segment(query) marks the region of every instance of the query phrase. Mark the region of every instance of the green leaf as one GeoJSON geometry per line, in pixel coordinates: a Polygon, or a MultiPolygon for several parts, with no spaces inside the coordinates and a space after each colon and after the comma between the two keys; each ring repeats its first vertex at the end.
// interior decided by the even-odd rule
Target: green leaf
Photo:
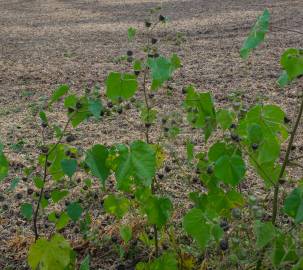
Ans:
{"type": "Polygon", "coordinates": [[[102,104],[101,100],[97,99],[90,99],[89,102],[88,110],[89,108],[89,110],[96,119],[100,119],[100,115],[102,110],[104,109],[102,104]]]}
{"type": "Polygon", "coordinates": [[[149,58],[147,62],[147,64],[149,67],[151,71],[152,83],[151,89],[153,90],[157,90],[164,82],[170,79],[174,71],[180,67],[181,66],[181,62],[179,58],[176,54],[173,54],[171,58],[169,59],[166,58],[162,56],[155,58],[149,58]]]}
{"type": "Polygon", "coordinates": [[[198,128],[203,128],[205,140],[206,142],[216,127],[216,114],[213,101],[210,93],[208,92],[203,93],[199,93],[195,90],[193,86],[188,86],[186,92],[187,92],[185,101],[184,102],[184,106],[188,113],[187,116],[188,121],[192,124],[193,127],[198,128]]]}
{"type": "Polygon", "coordinates": [[[27,203],[23,203],[21,206],[21,213],[26,219],[30,220],[33,214],[33,209],[32,204],[27,203]]]}
{"type": "Polygon", "coordinates": [[[50,106],[55,102],[57,101],[69,91],[69,86],[67,85],[62,85],[58,87],[52,95],[51,98],[51,102],[50,100],[49,106],[50,106]]]}
{"type": "Polygon", "coordinates": [[[286,197],[284,205],[284,210],[290,217],[294,218],[295,222],[297,223],[301,223],[303,220],[303,187],[301,186],[297,188],[296,188],[286,197]]]}
{"type": "Polygon", "coordinates": [[[81,217],[83,210],[79,203],[75,202],[70,204],[69,204],[67,208],[67,213],[70,218],[75,222],[81,217]]]}
{"type": "Polygon", "coordinates": [[[88,97],[81,97],[77,102],[81,107],[76,109],[74,112],[70,112],[69,111],[68,116],[71,117],[71,123],[74,128],[76,127],[85,120],[88,119],[91,114],[89,110],[89,102],[87,98],[88,97]]]}
{"type": "Polygon", "coordinates": [[[127,32],[128,36],[128,40],[129,42],[133,40],[136,34],[136,29],[131,27],[127,29],[129,30],[127,32]]]}
{"type": "Polygon", "coordinates": [[[186,232],[195,240],[196,240],[200,248],[203,249],[207,246],[208,243],[211,239],[211,232],[212,226],[208,223],[203,214],[203,212],[201,209],[193,208],[184,216],[183,221],[183,226],[186,232]]]}
{"type": "Polygon", "coordinates": [[[178,270],[178,262],[176,256],[173,252],[164,252],[161,256],[148,263],[143,263],[141,262],[136,265],[136,270],[178,270]]]}
{"type": "Polygon", "coordinates": [[[90,270],[89,264],[90,262],[90,257],[88,254],[83,260],[81,263],[80,268],[79,270],[90,270]]]}
{"type": "Polygon", "coordinates": [[[219,109],[217,113],[217,119],[218,123],[221,127],[223,130],[228,129],[231,125],[235,117],[233,113],[231,111],[223,109],[219,109]]]}
{"type": "Polygon", "coordinates": [[[240,183],[243,179],[245,175],[246,167],[245,169],[245,164],[241,156],[237,155],[223,155],[215,162],[215,166],[214,170],[215,176],[221,180],[225,183],[230,185],[235,186],[240,183]]]}
{"type": "Polygon", "coordinates": [[[75,159],[65,159],[61,161],[61,166],[64,173],[71,178],[73,176],[77,169],[77,160],[75,159]]]}
{"type": "Polygon", "coordinates": [[[37,176],[33,178],[34,184],[38,189],[39,189],[43,188],[44,184],[44,182],[42,178],[38,176],[37,176]]]}
{"type": "Polygon", "coordinates": [[[283,88],[284,87],[290,82],[289,76],[288,75],[286,71],[284,70],[280,76],[277,81],[278,85],[283,88]]]}
{"type": "Polygon", "coordinates": [[[113,214],[114,215],[118,218],[120,219],[125,215],[129,208],[130,204],[129,200],[121,196],[110,195],[106,197],[104,201],[104,207],[107,213],[113,214]]]}
{"type": "Polygon", "coordinates": [[[16,177],[11,181],[9,189],[11,191],[15,190],[20,181],[20,178],[18,177],[16,177]]]}
{"type": "Polygon", "coordinates": [[[40,120],[41,118],[42,123],[46,123],[47,125],[48,122],[47,117],[44,111],[40,111],[39,114],[40,120]]]}
{"type": "Polygon", "coordinates": [[[98,145],[94,145],[91,149],[87,151],[86,156],[86,161],[85,159],[86,164],[90,167],[91,172],[94,176],[98,177],[103,186],[105,185],[105,182],[110,172],[110,171],[106,163],[106,161],[108,157],[108,150],[105,146],[97,144],[98,145]]]}
{"type": "Polygon", "coordinates": [[[74,108],[74,109],[76,108],[76,104],[78,101],[78,99],[76,95],[73,94],[68,96],[64,99],[64,107],[67,108],[74,108]]]}
{"type": "Polygon", "coordinates": [[[288,49],[282,54],[281,59],[281,65],[283,68],[287,73],[289,81],[291,81],[301,75],[303,75],[303,49],[289,48],[291,49],[288,49]]]}
{"type": "Polygon", "coordinates": [[[63,212],[60,216],[58,220],[56,220],[56,228],[58,231],[64,228],[65,227],[66,227],[70,220],[70,218],[67,213],[63,212]]]}
{"type": "Polygon", "coordinates": [[[126,243],[130,241],[132,237],[132,228],[130,226],[124,225],[120,227],[120,235],[124,242],[126,243]]]}
{"type": "Polygon", "coordinates": [[[32,270],[65,270],[72,262],[71,256],[72,254],[72,250],[68,242],[64,238],[63,236],[57,234],[52,237],[50,241],[43,238],[39,239],[33,244],[31,246],[29,250],[28,262],[32,270]]]}
{"type": "Polygon", "coordinates": [[[258,249],[262,249],[274,239],[276,235],[276,231],[274,225],[270,222],[263,223],[260,221],[256,221],[254,226],[254,230],[256,237],[256,246],[258,249]]]}
{"type": "Polygon", "coordinates": [[[150,196],[144,203],[144,210],[147,215],[147,217],[149,224],[155,225],[159,228],[166,224],[172,212],[173,206],[171,202],[168,198],[163,198],[154,196],[150,196]]]}
{"type": "Polygon", "coordinates": [[[142,141],[135,141],[130,145],[130,149],[124,148],[124,150],[120,152],[117,162],[118,162],[117,167],[115,172],[118,183],[118,185],[123,186],[123,181],[127,180],[130,176],[134,176],[140,183],[146,186],[150,185],[155,174],[156,168],[156,156],[155,149],[148,144],[142,141]]]}
{"type": "Polygon", "coordinates": [[[138,87],[138,82],[137,84],[136,76],[132,74],[113,72],[111,72],[107,78],[105,83],[107,88],[106,93],[107,96],[110,100],[115,101],[119,100],[119,98],[128,99],[132,97],[135,93],[138,87]]]}
{"type": "Polygon", "coordinates": [[[51,197],[54,203],[56,203],[60,201],[62,199],[70,193],[66,190],[63,190],[61,191],[57,189],[53,190],[51,193],[51,197]]]}
{"type": "Polygon", "coordinates": [[[3,152],[3,146],[0,142],[0,182],[8,175],[9,163],[5,156],[3,152]]]}
{"type": "Polygon", "coordinates": [[[260,16],[255,24],[251,30],[241,49],[240,50],[240,55],[243,59],[247,59],[251,51],[259,46],[263,41],[267,32],[268,32],[269,28],[269,24],[270,16],[269,12],[266,8],[261,16],[260,16]]]}
{"type": "Polygon", "coordinates": [[[189,140],[186,142],[187,158],[190,163],[193,160],[194,156],[194,144],[190,141],[189,140]]]}

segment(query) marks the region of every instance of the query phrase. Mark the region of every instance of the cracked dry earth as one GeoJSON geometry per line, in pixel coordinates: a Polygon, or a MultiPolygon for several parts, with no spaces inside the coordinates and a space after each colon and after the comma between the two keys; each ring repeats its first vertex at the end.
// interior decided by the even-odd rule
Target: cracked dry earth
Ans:
{"type": "MultiPolygon", "coordinates": [[[[267,7],[271,12],[273,25],[303,31],[303,0],[286,0],[258,1],[246,0],[153,0],[13,0],[0,0],[0,137],[12,166],[9,177],[0,185],[0,269],[28,269],[26,265],[26,253],[33,237],[30,223],[23,220],[19,214],[20,203],[31,200],[26,191],[33,184],[28,181],[20,181],[14,192],[8,190],[11,181],[17,176],[22,177],[22,167],[29,165],[38,155],[37,145],[41,142],[41,132],[36,112],[59,84],[67,83],[75,93],[82,93],[87,85],[98,83],[104,96],[104,79],[111,70],[130,70],[130,64],[117,65],[114,60],[131,48],[138,55],[144,39],[144,19],[149,16],[148,10],[159,5],[163,7],[161,13],[171,18],[166,26],[159,27],[154,33],[161,39],[160,52],[166,55],[174,51],[182,58],[183,68],[175,74],[174,79],[170,84],[174,95],[168,97],[166,89],[160,90],[152,101],[160,116],[173,112],[180,115],[183,96],[181,92],[182,87],[190,83],[195,84],[199,89],[212,91],[216,103],[223,107],[229,104],[227,95],[236,91],[242,94],[243,103],[247,105],[257,101],[280,104],[291,119],[297,108],[296,96],[303,86],[297,83],[282,91],[276,86],[275,81],[280,72],[279,57],[284,49],[290,47],[302,47],[302,35],[273,28],[266,41],[253,55],[247,64],[240,60],[238,51],[250,28],[258,15],[267,7]],[[127,29],[132,26],[138,29],[137,45],[127,43],[127,29]],[[180,46],[175,41],[176,33],[181,33],[185,40],[180,46]],[[21,139],[24,143],[23,148],[17,151],[15,146],[21,139]],[[22,199],[16,199],[16,193],[22,194],[22,199]]],[[[75,130],[70,130],[76,137],[75,146],[86,149],[95,143],[111,144],[116,143],[127,143],[135,139],[144,139],[144,134],[136,107],[132,108],[121,115],[112,115],[99,122],[92,121],[81,125],[75,130]]],[[[175,210],[174,218],[179,221],[189,204],[185,194],[200,186],[191,183],[192,173],[182,171],[173,164],[173,169],[160,184],[160,192],[168,195],[174,200],[175,210]]],[[[94,216],[93,225],[100,237],[107,233],[112,234],[116,228],[102,211],[98,211],[102,196],[96,184],[87,194],[81,189],[81,185],[70,194],[76,198],[83,197],[86,209],[94,216]],[[86,199],[90,193],[95,194],[97,199],[86,199]]],[[[70,227],[63,233],[67,235],[75,248],[83,255],[89,248],[92,255],[92,269],[114,269],[118,261],[114,252],[104,250],[96,245],[84,243],[80,235],[67,233],[75,229],[70,227]]],[[[173,143],[166,143],[168,147],[174,145],[173,149],[180,158],[185,156],[184,140],[192,139],[200,149],[205,147],[201,133],[183,124],[181,133],[173,143]]],[[[245,192],[255,194],[261,198],[265,196],[259,181],[255,175],[249,173],[243,185],[245,192]]],[[[65,119],[62,107],[58,106],[50,115],[51,120],[64,124],[65,119]]],[[[298,133],[294,155],[302,152],[302,127],[298,133]]],[[[152,128],[152,140],[156,141],[161,131],[160,123],[152,128]]],[[[51,228],[45,229],[41,221],[40,227],[42,234],[49,235],[51,228]]],[[[302,171],[295,170],[293,177],[298,178],[302,176],[302,171]]],[[[142,98],[142,93],[138,92],[138,98],[142,98]]],[[[166,163],[171,164],[169,157],[166,163]]]]}

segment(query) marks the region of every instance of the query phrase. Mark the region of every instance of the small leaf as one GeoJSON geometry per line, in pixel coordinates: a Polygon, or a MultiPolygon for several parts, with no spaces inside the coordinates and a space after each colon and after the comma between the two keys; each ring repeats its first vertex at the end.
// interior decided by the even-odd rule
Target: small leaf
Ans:
{"type": "Polygon", "coordinates": [[[99,178],[104,187],[105,183],[105,182],[110,172],[110,171],[106,163],[106,162],[108,155],[108,150],[105,146],[97,144],[98,145],[94,145],[91,149],[87,151],[86,156],[85,162],[89,167],[93,175],[99,178]]]}
{"type": "Polygon", "coordinates": [[[3,146],[0,142],[0,183],[8,174],[9,163],[5,156],[3,152],[3,146]]]}
{"type": "Polygon", "coordinates": [[[33,178],[34,183],[37,188],[39,189],[43,188],[44,184],[44,182],[42,178],[38,176],[37,176],[33,178]]]}
{"type": "Polygon", "coordinates": [[[77,160],[73,159],[63,159],[61,162],[61,166],[64,173],[71,178],[73,176],[77,169],[77,160]]]}
{"type": "Polygon", "coordinates": [[[296,188],[286,197],[284,205],[284,210],[290,217],[294,218],[295,222],[297,223],[301,223],[303,220],[303,187],[301,186],[297,188],[296,188]]]}
{"type": "Polygon", "coordinates": [[[60,201],[62,199],[70,193],[66,190],[61,191],[56,189],[57,190],[53,190],[51,193],[51,197],[54,203],[56,203],[60,201]]]}
{"type": "Polygon", "coordinates": [[[72,203],[68,205],[67,209],[67,213],[70,218],[75,222],[81,217],[83,210],[79,203],[75,202],[76,203],[72,203]]]}
{"type": "Polygon", "coordinates": [[[227,110],[221,109],[222,110],[218,110],[217,115],[217,119],[218,123],[221,127],[223,130],[228,129],[231,125],[234,119],[234,116],[232,112],[227,110]]]}
{"type": "Polygon", "coordinates": [[[121,196],[110,195],[104,199],[104,207],[106,211],[107,212],[114,215],[118,218],[120,219],[125,215],[129,208],[130,204],[129,200],[121,196]]]}
{"type": "Polygon", "coordinates": [[[47,117],[44,111],[40,111],[39,114],[39,116],[42,122],[43,123],[47,124],[48,122],[47,117]]]}
{"type": "Polygon", "coordinates": [[[15,189],[19,183],[20,182],[20,178],[19,177],[15,177],[10,184],[10,188],[9,186],[10,191],[16,190],[15,189]]]}
{"type": "Polygon", "coordinates": [[[33,209],[32,205],[33,204],[25,203],[21,205],[21,213],[26,219],[30,220],[33,214],[33,209]]]}
{"type": "Polygon", "coordinates": [[[266,8],[261,16],[260,16],[255,24],[251,30],[249,35],[247,39],[245,41],[241,49],[240,50],[240,55],[243,59],[247,59],[251,51],[259,46],[263,41],[265,37],[265,34],[268,32],[269,28],[270,13],[266,8]]]}
{"type": "Polygon", "coordinates": [[[128,40],[129,42],[133,40],[136,34],[136,29],[131,27],[127,29],[129,30],[127,32],[128,36],[128,40]]]}
{"type": "Polygon", "coordinates": [[[57,101],[64,95],[69,91],[69,86],[67,85],[62,85],[58,87],[52,95],[51,98],[51,102],[50,100],[49,106],[50,106],[55,102],[57,101]]]}
{"type": "Polygon", "coordinates": [[[89,100],[89,104],[88,108],[89,110],[93,115],[96,119],[100,119],[100,115],[102,110],[104,109],[101,101],[97,99],[91,99],[89,100]]]}
{"type": "Polygon", "coordinates": [[[58,231],[66,227],[68,224],[70,220],[70,218],[67,213],[63,212],[59,218],[56,222],[56,228],[58,231]]]}
{"type": "Polygon", "coordinates": [[[130,226],[124,225],[120,227],[120,235],[124,242],[126,243],[130,241],[132,237],[132,228],[130,226]]]}
{"type": "Polygon", "coordinates": [[[282,54],[281,59],[281,65],[286,72],[287,72],[288,78],[290,81],[296,78],[301,75],[303,75],[303,49],[289,48],[291,49],[288,49],[282,54]]]}
{"type": "Polygon", "coordinates": [[[283,88],[284,87],[290,82],[289,76],[288,75],[286,71],[284,70],[280,76],[277,81],[278,85],[283,88]]]}

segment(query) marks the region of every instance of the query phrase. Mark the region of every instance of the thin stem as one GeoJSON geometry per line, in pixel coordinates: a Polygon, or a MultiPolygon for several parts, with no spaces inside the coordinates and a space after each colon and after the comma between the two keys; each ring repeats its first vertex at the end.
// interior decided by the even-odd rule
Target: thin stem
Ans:
{"type": "Polygon", "coordinates": [[[280,172],[277,183],[276,183],[274,191],[274,196],[272,210],[272,223],[275,224],[277,216],[278,209],[279,187],[280,187],[279,182],[282,178],[289,161],[289,158],[296,133],[302,116],[303,110],[303,96],[302,98],[300,108],[297,116],[296,121],[292,130],[290,139],[287,148],[285,156],[280,172]]]}
{"type": "Polygon", "coordinates": [[[39,237],[37,222],[38,216],[39,211],[43,194],[44,192],[44,188],[47,177],[47,173],[48,159],[50,155],[57,147],[61,141],[73,116],[73,113],[69,118],[61,134],[56,143],[48,152],[45,156],[44,168],[43,175],[43,186],[40,191],[38,200],[36,208],[34,213],[33,222],[33,228],[35,236],[35,241],[37,241],[39,237]]]}

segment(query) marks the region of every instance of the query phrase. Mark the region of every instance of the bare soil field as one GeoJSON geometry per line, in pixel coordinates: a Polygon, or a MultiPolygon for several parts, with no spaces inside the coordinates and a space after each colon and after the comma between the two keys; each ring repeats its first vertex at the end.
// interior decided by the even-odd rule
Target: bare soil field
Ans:
{"type": "MultiPolygon", "coordinates": [[[[9,177],[0,186],[0,269],[28,269],[26,258],[28,247],[34,240],[31,223],[22,219],[20,215],[20,204],[30,199],[27,190],[33,184],[22,177],[22,168],[31,164],[38,155],[37,146],[41,140],[41,131],[37,113],[55,88],[60,84],[67,83],[75,93],[83,93],[86,87],[98,83],[104,95],[104,80],[109,72],[121,68],[114,60],[131,49],[138,53],[144,39],[144,20],[148,15],[148,9],[161,5],[162,13],[170,18],[166,26],[161,26],[156,33],[161,41],[160,53],[175,52],[181,57],[183,66],[176,74],[170,85],[174,95],[168,96],[164,88],[152,100],[160,115],[180,112],[183,99],[182,88],[191,82],[200,89],[212,91],[215,101],[223,107],[229,103],[227,96],[233,92],[241,93],[242,100],[248,106],[252,103],[258,101],[275,103],[283,107],[290,119],[297,109],[296,99],[298,90],[303,87],[296,82],[282,91],[275,82],[280,73],[279,58],[284,49],[290,47],[303,47],[301,35],[273,28],[266,41],[249,60],[248,64],[240,59],[239,50],[256,18],[267,6],[272,16],[272,25],[303,31],[303,0],[269,0],[263,1],[241,0],[123,0],[0,0],[0,137],[12,166],[9,177]],[[135,47],[127,42],[127,29],[130,27],[138,28],[138,43],[135,47]],[[13,193],[8,191],[11,182],[17,174],[22,179],[13,193]],[[177,44],[176,33],[185,38],[181,44],[177,44]],[[16,198],[17,193],[22,195],[21,199],[16,198]]],[[[144,134],[136,108],[132,107],[122,114],[107,117],[103,121],[80,125],[76,130],[71,131],[76,137],[75,146],[85,149],[96,143],[108,144],[117,143],[127,143],[135,139],[144,139],[144,134]]],[[[184,197],[195,185],[188,186],[194,172],[182,172],[168,159],[169,164],[176,167],[160,185],[162,192],[172,197],[175,203],[175,220],[179,219],[189,205],[184,197]]],[[[85,193],[80,187],[73,191],[73,196],[83,198],[85,207],[94,215],[93,225],[100,239],[106,234],[112,234],[116,229],[111,220],[101,211],[97,211],[103,196],[98,186],[85,193]],[[86,201],[87,193],[95,194],[93,201],[86,201]]],[[[114,270],[119,262],[113,249],[105,250],[100,244],[86,243],[79,234],[74,234],[70,240],[79,253],[84,255],[89,249],[92,256],[92,269],[114,270]]],[[[184,141],[191,139],[203,149],[204,143],[200,132],[184,126],[181,133],[173,144],[177,155],[184,156],[184,141]]],[[[246,192],[264,196],[255,175],[249,175],[243,185],[246,192]]],[[[64,123],[63,108],[57,107],[51,114],[51,119],[64,123]]],[[[297,136],[295,154],[299,154],[303,149],[302,127],[297,136]]],[[[152,128],[152,140],[157,140],[161,125],[152,128]]],[[[53,230],[52,226],[41,229],[42,234],[49,235],[53,230]]],[[[294,177],[298,178],[302,177],[302,171],[297,170],[294,177]]],[[[127,269],[134,269],[133,262],[130,262],[127,269]]],[[[70,226],[67,231],[76,229],[70,226]]],[[[172,145],[167,141],[168,148],[172,145]]]]}

